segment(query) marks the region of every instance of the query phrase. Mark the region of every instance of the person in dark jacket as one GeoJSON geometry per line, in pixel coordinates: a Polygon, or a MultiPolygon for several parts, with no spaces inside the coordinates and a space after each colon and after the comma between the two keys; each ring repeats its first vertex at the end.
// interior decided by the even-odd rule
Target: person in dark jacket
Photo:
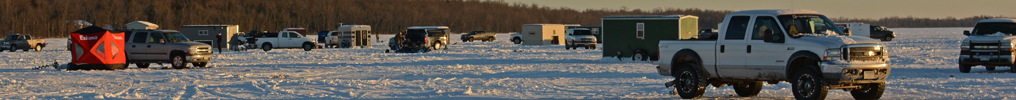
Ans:
{"type": "Polygon", "coordinates": [[[216,37],[216,42],[215,42],[217,45],[218,51],[219,49],[219,53],[220,55],[222,51],[223,53],[222,48],[222,42],[221,44],[222,40],[222,35],[223,34],[219,33],[218,34],[216,37]]]}

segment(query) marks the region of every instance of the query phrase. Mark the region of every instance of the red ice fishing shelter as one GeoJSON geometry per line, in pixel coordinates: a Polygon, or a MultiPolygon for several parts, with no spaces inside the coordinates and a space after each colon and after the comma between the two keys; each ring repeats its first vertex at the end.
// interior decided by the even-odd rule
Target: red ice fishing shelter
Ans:
{"type": "Polygon", "coordinates": [[[87,69],[107,69],[111,70],[116,69],[124,69],[126,66],[126,55],[124,51],[125,39],[123,32],[111,31],[95,26],[90,26],[70,33],[71,48],[72,58],[71,62],[68,67],[68,70],[87,69]]]}

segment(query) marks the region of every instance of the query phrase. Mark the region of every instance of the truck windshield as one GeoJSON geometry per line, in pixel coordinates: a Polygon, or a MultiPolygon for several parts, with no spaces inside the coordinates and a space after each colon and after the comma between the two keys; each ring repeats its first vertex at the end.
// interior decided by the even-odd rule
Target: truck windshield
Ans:
{"type": "Polygon", "coordinates": [[[178,32],[173,32],[171,33],[167,33],[166,36],[168,37],[167,42],[186,42],[190,41],[186,36],[178,32]]]}
{"type": "Polygon", "coordinates": [[[780,21],[782,21],[783,26],[787,29],[789,34],[794,37],[799,37],[804,35],[815,34],[830,35],[834,35],[843,34],[844,32],[838,29],[834,22],[830,20],[826,17],[822,15],[782,15],[778,16],[780,21]]]}
{"type": "Polygon", "coordinates": [[[591,31],[589,30],[574,30],[573,33],[574,31],[573,35],[593,35],[591,31]]]}
{"type": "Polygon", "coordinates": [[[16,40],[14,39],[18,36],[16,35],[11,35],[7,36],[4,40],[16,40]]]}
{"type": "Polygon", "coordinates": [[[1016,23],[980,23],[976,24],[974,29],[971,34],[972,35],[992,35],[996,34],[1013,35],[1016,31],[1016,23]]]}

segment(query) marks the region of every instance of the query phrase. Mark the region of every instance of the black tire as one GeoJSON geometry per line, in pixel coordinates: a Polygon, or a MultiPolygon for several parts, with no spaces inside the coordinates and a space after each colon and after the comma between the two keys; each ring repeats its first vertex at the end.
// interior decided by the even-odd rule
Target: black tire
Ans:
{"type": "Polygon", "coordinates": [[[886,37],[885,41],[892,41],[893,38],[891,37],[886,37]]]}
{"type": "Polygon", "coordinates": [[[704,93],[706,89],[706,80],[701,75],[695,68],[696,64],[686,63],[679,67],[674,72],[672,76],[675,77],[675,88],[673,91],[680,96],[685,99],[693,99],[701,97],[704,93]]]}
{"type": "Polygon", "coordinates": [[[988,71],[993,71],[997,68],[994,66],[985,66],[985,69],[988,71]]]}
{"type": "Polygon", "coordinates": [[[311,51],[314,47],[312,44],[308,43],[304,43],[303,45],[303,49],[306,51],[311,51]]]}
{"type": "Polygon", "coordinates": [[[513,41],[512,42],[515,44],[521,44],[522,42],[523,41],[519,38],[515,38],[511,40],[513,41]]]}
{"type": "Polygon", "coordinates": [[[268,43],[266,43],[262,45],[262,46],[263,51],[267,51],[266,52],[271,50],[272,49],[272,45],[268,43]]]}
{"type": "Polygon", "coordinates": [[[961,73],[969,73],[971,69],[971,65],[959,64],[959,69],[961,73]]]}
{"type": "Polygon", "coordinates": [[[645,61],[647,57],[646,53],[645,53],[641,51],[637,51],[633,53],[632,58],[633,61],[645,61]]]}
{"type": "Polygon", "coordinates": [[[488,37],[487,40],[488,42],[492,42],[496,40],[495,39],[494,37],[488,37]]]}
{"type": "Polygon", "coordinates": [[[195,67],[207,67],[208,62],[194,62],[196,63],[190,63],[195,67]]]}
{"type": "Polygon", "coordinates": [[[738,96],[745,97],[750,97],[757,96],[760,92],[763,86],[762,82],[760,81],[755,81],[753,82],[747,82],[731,84],[738,96]]]}
{"type": "Polygon", "coordinates": [[[139,68],[147,68],[152,64],[148,63],[135,63],[135,65],[139,68]]]}
{"type": "Polygon", "coordinates": [[[40,45],[36,45],[33,49],[36,51],[41,51],[41,47],[42,48],[40,45]]]}
{"type": "Polygon", "coordinates": [[[1010,72],[1015,73],[1016,73],[1016,64],[1012,65],[1010,65],[1010,72]]]}
{"type": "Polygon", "coordinates": [[[176,69],[182,69],[187,68],[187,63],[188,63],[185,59],[185,57],[181,54],[172,54],[170,60],[171,66],[176,69]]]}
{"type": "Polygon", "coordinates": [[[16,45],[10,45],[8,49],[9,49],[10,52],[16,52],[17,48],[16,50],[16,45]]]}
{"type": "Polygon", "coordinates": [[[820,100],[825,99],[828,91],[828,87],[826,87],[823,81],[823,77],[815,71],[811,69],[806,68],[818,68],[813,65],[806,65],[804,69],[799,70],[793,77],[792,84],[792,92],[797,100],[820,100]]]}
{"type": "Polygon", "coordinates": [[[874,83],[872,84],[865,84],[868,85],[863,87],[865,88],[859,89],[855,89],[851,91],[850,92],[853,98],[857,100],[876,100],[880,98],[884,92],[885,83],[874,83]]]}
{"type": "Polygon", "coordinates": [[[596,49],[596,45],[593,45],[589,48],[596,49]]]}

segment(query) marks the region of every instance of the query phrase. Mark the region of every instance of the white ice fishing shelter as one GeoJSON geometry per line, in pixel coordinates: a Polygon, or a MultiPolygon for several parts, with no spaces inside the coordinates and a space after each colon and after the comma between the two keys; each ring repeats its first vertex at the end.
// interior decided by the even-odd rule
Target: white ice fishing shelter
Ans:
{"type": "Polygon", "coordinates": [[[524,24],[520,33],[522,35],[523,45],[564,45],[566,26],[570,26],[563,24],[524,24]]]}
{"type": "Polygon", "coordinates": [[[145,21],[136,21],[132,22],[125,24],[126,29],[131,30],[153,30],[158,28],[159,26],[153,23],[145,21]]]}

